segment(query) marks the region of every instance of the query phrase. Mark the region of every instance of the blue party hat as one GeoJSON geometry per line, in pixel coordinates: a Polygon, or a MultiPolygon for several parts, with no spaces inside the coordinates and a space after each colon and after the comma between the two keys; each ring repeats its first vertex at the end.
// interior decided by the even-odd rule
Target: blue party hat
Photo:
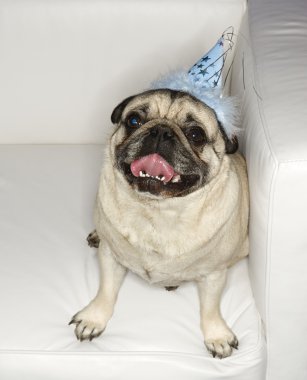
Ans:
{"type": "Polygon", "coordinates": [[[227,57],[229,51],[232,50],[233,44],[233,28],[228,28],[217,42],[199,61],[194,64],[188,72],[193,81],[197,82],[201,86],[204,88],[222,88],[222,76],[223,70],[227,57]]]}
{"type": "Polygon", "coordinates": [[[232,50],[234,44],[233,39],[233,28],[229,27],[222,35],[211,49],[198,61],[188,70],[182,70],[171,73],[153,82],[151,87],[155,89],[160,89],[165,88],[187,92],[200,100],[214,110],[219,120],[222,124],[227,135],[231,138],[238,133],[238,101],[235,97],[224,96],[223,90],[229,74],[229,70],[225,73],[225,65],[228,53],[232,50]]]}

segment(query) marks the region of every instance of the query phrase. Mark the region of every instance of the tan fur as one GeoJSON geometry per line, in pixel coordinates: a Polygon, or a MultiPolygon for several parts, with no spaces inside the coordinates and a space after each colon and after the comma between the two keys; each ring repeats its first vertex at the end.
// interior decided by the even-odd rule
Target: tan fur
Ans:
{"type": "Polygon", "coordinates": [[[207,135],[212,142],[205,147],[199,155],[200,159],[209,164],[209,172],[206,184],[186,196],[163,198],[146,193],[141,193],[132,188],[123,175],[115,166],[115,147],[125,139],[123,128],[119,128],[110,140],[106,153],[100,181],[95,212],[96,231],[100,239],[99,254],[102,278],[97,296],[89,305],[75,316],[72,322],[77,324],[76,333],[79,339],[90,339],[98,335],[104,328],[112,313],[117,294],[126,270],[131,270],[149,282],[162,286],[176,286],[185,281],[197,281],[201,307],[201,327],[205,337],[205,344],[213,356],[225,357],[230,355],[233,347],[237,347],[237,340],[220,315],[219,303],[228,267],[248,254],[248,188],[245,162],[239,152],[231,155],[225,154],[225,145],[214,114],[211,109],[186,97],[173,101],[165,93],[149,94],[141,95],[127,105],[124,111],[123,118],[132,110],[136,109],[145,102],[150,104],[149,119],[162,120],[173,127],[191,153],[197,156],[184,137],[179,126],[189,112],[203,124],[207,135]]]}
{"type": "Polygon", "coordinates": [[[219,174],[210,184],[183,198],[171,198],[162,200],[148,198],[136,193],[118,173],[114,172],[110,159],[104,168],[100,183],[97,201],[96,222],[96,228],[100,238],[108,242],[117,260],[123,265],[150,282],[165,286],[173,286],[181,283],[179,282],[196,280],[209,273],[227,267],[238,258],[243,257],[248,254],[247,233],[246,229],[248,214],[247,185],[244,162],[239,153],[232,156],[225,156],[219,174]]]}

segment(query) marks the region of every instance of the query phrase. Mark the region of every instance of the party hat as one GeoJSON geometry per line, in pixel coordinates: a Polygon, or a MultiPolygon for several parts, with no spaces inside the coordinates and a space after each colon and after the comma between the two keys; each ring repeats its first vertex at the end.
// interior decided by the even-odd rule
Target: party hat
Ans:
{"type": "Polygon", "coordinates": [[[222,35],[211,49],[205,54],[188,70],[181,70],[168,74],[153,82],[151,87],[155,89],[160,89],[165,88],[187,92],[200,100],[214,110],[228,137],[231,138],[238,133],[238,103],[236,98],[224,95],[223,90],[229,74],[229,69],[225,73],[226,61],[228,54],[232,49],[234,44],[233,39],[233,28],[229,27],[222,35]]]}
{"type": "Polygon", "coordinates": [[[197,62],[192,66],[188,73],[192,80],[198,83],[201,87],[206,88],[218,88],[222,89],[222,78],[223,70],[227,57],[229,51],[232,50],[233,44],[233,28],[228,28],[223,34],[212,48],[197,62]]]}

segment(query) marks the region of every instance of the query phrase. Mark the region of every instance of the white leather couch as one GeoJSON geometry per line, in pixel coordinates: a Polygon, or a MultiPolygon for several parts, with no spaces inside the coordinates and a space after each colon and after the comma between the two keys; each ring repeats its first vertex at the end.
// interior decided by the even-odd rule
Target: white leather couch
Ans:
{"type": "Polygon", "coordinates": [[[250,0],[248,6],[241,0],[0,0],[0,170],[0,380],[128,379],[227,380],[305,380],[307,376],[307,350],[305,342],[307,327],[306,233],[307,187],[307,106],[306,46],[307,10],[305,0],[250,0]],[[127,96],[145,89],[153,79],[171,69],[190,66],[211,46],[230,24],[238,32],[230,90],[242,99],[242,131],[240,143],[247,160],[251,194],[250,235],[250,256],[231,269],[222,301],[223,315],[238,337],[241,344],[231,357],[222,360],[211,358],[203,345],[199,322],[199,307],[194,284],[183,285],[174,293],[150,286],[132,274],[128,275],[120,292],[114,315],[103,335],[92,342],[78,342],[67,324],[74,313],[89,302],[97,290],[98,272],[95,251],[87,246],[86,237],[93,227],[92,212],[103,154],[102,144],[112,129],[110,114],[117,103],[127,96]]]}

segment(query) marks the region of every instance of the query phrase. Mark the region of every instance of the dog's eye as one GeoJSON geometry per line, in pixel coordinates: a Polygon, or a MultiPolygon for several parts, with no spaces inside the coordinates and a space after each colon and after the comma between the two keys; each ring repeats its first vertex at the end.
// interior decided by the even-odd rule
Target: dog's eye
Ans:
{"type": "Polygon", "coordinates": [[[141,126],[142,125],[142,121],[140,117],[136,114],[133,114],[129,116],[127,120],[127,125],[132,128],[137,128],[141,126]]]}
{"type": "Polygon", "coordinates": [[[185,134],[188,139],[189,140],[195,145],[201,145],[205,142],[206,138],[205,134],[202,128],[198,127],[191,127],[185,131],[185,134]]]}

